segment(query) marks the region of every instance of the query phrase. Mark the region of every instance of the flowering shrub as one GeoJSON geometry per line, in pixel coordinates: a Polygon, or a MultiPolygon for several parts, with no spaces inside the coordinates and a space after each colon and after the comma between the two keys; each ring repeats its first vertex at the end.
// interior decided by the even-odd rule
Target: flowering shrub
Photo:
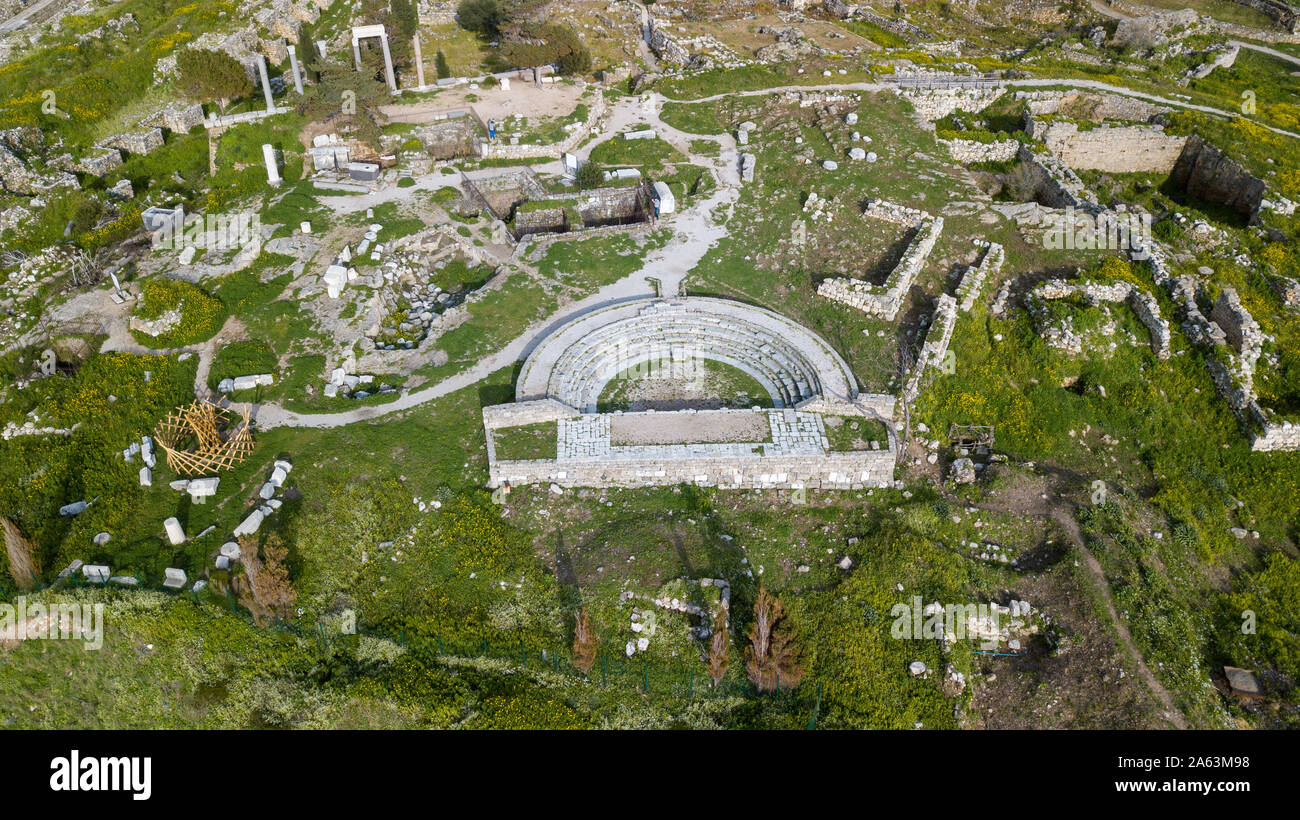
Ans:
{"type": "Polygon", "coordinates": [[[226,318],[226,308],[220,299],[187,282],[165,278],[159,278],[145,282],[136,314],[141,319],[157,319],[169,311],[179,311],[180,318],[178,323],[156,336],[136,330],[131,331],[137,341],[147,346],[158,348],[171,348],[199,343],[207,340],[217,333],[226,318]]]}

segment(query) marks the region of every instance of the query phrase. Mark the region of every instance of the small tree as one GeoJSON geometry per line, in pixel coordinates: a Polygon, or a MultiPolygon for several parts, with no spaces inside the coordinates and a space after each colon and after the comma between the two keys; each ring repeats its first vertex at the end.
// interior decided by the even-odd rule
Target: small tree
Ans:
{"type": "Polygon", "coordinates": [[[588,160],[580,165],[576,173],[576,181],[579,187],[583,189],[587,189],[599,187],[604,181],[604,170],[598,163],[588,160]]]}
{"type": "Polygon", "coordinates": [[[415,34],[418,28],[418,17],[413,0],[391,0],[390,7],[390,16],[399,38],[404,41],[409,41],[415,34]]]}
{"type": "Polygon", "coordinates": [[[241,559],[245,572],[242,580],[238,579],[232,584],[240,604],[249,610],[258,625],[266,625],[274,619],[288,620],[292,615],[296,592],[291,584],[285,563],[288,551],[279,535],[270,535],[262,546],[260,556],[255,540],[246,536],[240,537],[241,559]]]}
{"type": "Polygon", "coordinates": [[[300,65],[300,69],[303,73],[304,79],[313,82],[318,82],[319,74],[315,67],[318,60],[315,44],[306,26],[300,26],[299,30],[297,48],[300,65]]]}
{"type": "Polygon", "coordinates": [[[799,662],[798,653],[789,624],[785,621],[783,608],[778,599],[761,586],[754,607],[754,620],[749,630],[750,646],[746,648],[747,676],[759,691],[768,692],[779,689],[788,690],[798,685],[803,673],[799,662]]]}
{"type": "Polygon", "coordinates": [[[711,637],[709,650],[706,657],[706,665],[709,676],[714,686],[718,685],[726,674],[729,665],[728,650],[730,641],[727,626],[727,611],[720,608],[713,620],[711,637]]]}
{"type": "Polygon", "coordinates": [[[584,607],[580,612],[575,625],[575,634],[573,646],[573,666],[585,674],[590,672],[596,661],[599,639],[591,629],[587,611],[584,607]]]}
{"type": "Polygon", "coordinates": [[[504,20],[504,16],[496,0],[462,0],[457,7],[456,16],[457,23],[463,28],[488,37],[497,37],[500,33],[500,28],[504,20]]]}
{"type": "Polygon", "coordinates": [[[178,86],[185,95],[197,101],[216,101],[224,114],[230,100],[249,95],[253,87],[243,66],[238,60],[222,52],[193,48],[179,50],[177,57],[178,86]]]}
{"type": "Polygon", "coordinates": [[[436,54],[435,63],[436,74],[438,79],[446,79],[453,76],[444,52],[440,49],[436,54]]]}
{"type": "Polygon", "coordinates": [[[8,556],[9,572],[19,589],[27,590],[33,588],[41,570],[34,544],[23,536],[16,524],[6,517],[0,517],[0,526],[3,530],[6,551],[8,556]]]}

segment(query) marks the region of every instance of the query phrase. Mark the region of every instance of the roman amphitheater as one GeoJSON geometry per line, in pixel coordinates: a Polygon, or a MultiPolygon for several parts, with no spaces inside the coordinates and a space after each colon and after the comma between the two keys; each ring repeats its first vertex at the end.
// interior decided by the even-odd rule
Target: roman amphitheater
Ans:
{"type": "Polygon", "coordinates": [[[891,426],[895,397],[859,393],[856,379],[846,362],[819,336],[775,312],[734,301],[703,297],[641,298],[602,308],[559,326],[536,343],[521,367],[514,403],[484,407],[492,488],[549,481],[558,486],[637,486],[688,483],[731,488],[854,489],[891,485],[897,445],[891,426]],[[698,358],[728,364],[752,378],[768,392],[773,407],[598,413],[598,399],[613,379],[650,361],[682,366],[698,358]],[[554,424],[555,458],[524,460],[499,459],[495,441],[504,430],[539,424],[547,435],[554,424]],[[889,439],[873,448],[833,451],[825,426],[831,418],[837,423],[878,422],[889,439]]]}

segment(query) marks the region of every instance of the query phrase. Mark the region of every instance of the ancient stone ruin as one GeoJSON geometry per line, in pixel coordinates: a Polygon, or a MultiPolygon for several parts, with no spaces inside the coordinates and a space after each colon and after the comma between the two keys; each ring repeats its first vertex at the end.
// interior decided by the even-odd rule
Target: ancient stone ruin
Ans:
{"type": "Polygon", "coordinates": [[[916,232],[899,262],[881,287],[864,280],[845,277],[833,277],[822,281],[818,287],[817,294],[892,322],[901,307],[912,284],[922,268],[943,228],[943,218],[881,200],[873,200],[864,212],[865,216],[907,226],[916,232]]]}
{"type": "Polygon", "coordinates": [[[885,422],[893,416],[893,396],[860,394],[852,371],[824,340],[775,312],[727,300],[697,297],[667,299],[643,299],[606,308],[573,320],[542,339],[524,363],[518,378],[515,403],[484,407],[483,418],[489,441],[490,487],[546,482],[564,486],[640,486],[685,483],[718,487],[853,489],[891,484],[896,450],[893,441],[878,449],[832,452],[825,433],[824,414],[885,422]],[[683,361],[696,357],[727,363],[750,376],[768,391],[775,409],[690,410],[629,413],[597,413],[597,401],[608,384],[631,367],[653,360],[683,361]],[[553,459],[505,460],[498,457],[493,436],[506,428],[555,422],[556,455],[553,459]]]}

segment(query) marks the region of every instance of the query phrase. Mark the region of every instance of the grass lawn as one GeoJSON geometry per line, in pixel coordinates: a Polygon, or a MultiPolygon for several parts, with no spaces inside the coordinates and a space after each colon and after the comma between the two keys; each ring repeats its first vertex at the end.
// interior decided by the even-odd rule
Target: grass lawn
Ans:
{"type": "Polygon", "coordinates": [[[497,459],[506,461],[552,459],[557,457],[557,423],[553,421],[498,429],[493,432],[494,447],[497,459]]]}

